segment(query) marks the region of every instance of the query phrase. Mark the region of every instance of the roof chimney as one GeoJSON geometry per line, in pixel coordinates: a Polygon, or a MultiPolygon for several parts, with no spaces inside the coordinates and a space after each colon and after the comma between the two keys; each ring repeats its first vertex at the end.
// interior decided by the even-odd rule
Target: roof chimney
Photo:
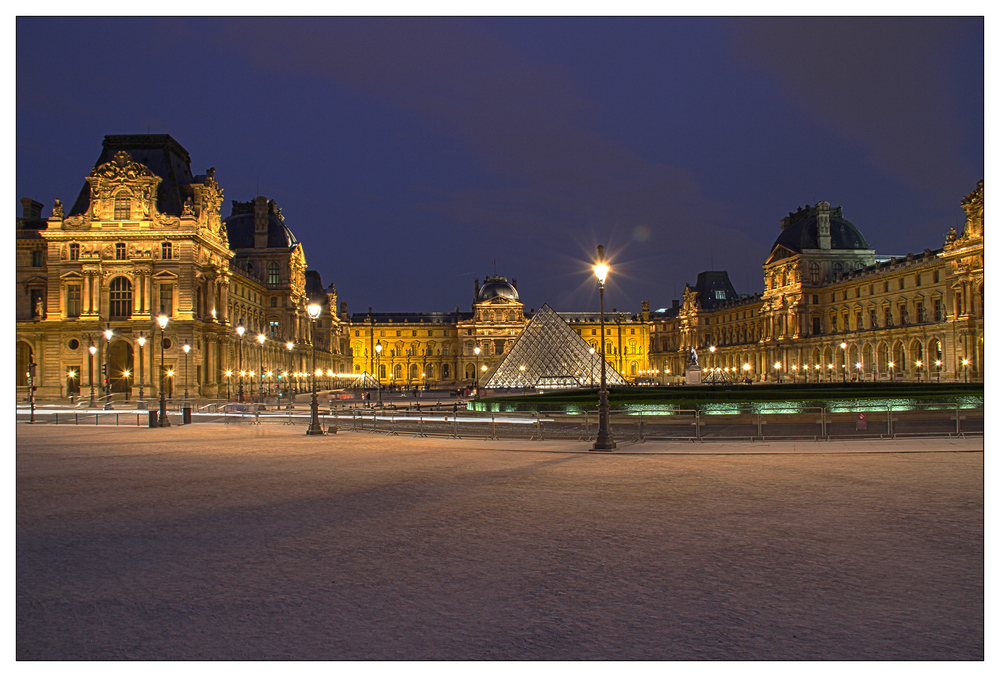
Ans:
{"type": "Polygon", "coordinates": [[[268,216],[269,206],[267,198],[259,196],[254,199],[254,248],[267,248],[268,222],[268,216]]]}
{"type": "Polygon", "coordinates": [[[25,197],[20,200],[22,207],[22,219],[25,221],[41,219],[41,211],[43,207],[42,203],[40,203],[30,198],[25,197]]]}
{"type": "Polygon", "coordinates": [[[817,221],[817,236],[819,248],[825,250],[831,249],[830,222],[830,203],[825,202],[820,202],[816,205],[817,221]]]}

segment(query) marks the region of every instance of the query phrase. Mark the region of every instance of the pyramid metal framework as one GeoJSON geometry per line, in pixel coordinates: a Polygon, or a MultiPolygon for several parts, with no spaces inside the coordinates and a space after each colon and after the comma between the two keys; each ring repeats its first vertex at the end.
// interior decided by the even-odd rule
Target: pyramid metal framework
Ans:
{"type": "MultiPolygon", "coordinates": [[[[489,389],[510,388],[539,388],[546,389],[588,387],[600,384],[600,355],[590,353],[590,346],[553,310],[546,304],[532,318],[505,356],[490,369],[480,381],[481,387],[489,389]]],[[[626,381],[609,362],[606,367],[606,381],[608,385],[628,385],[626,381]]]]}

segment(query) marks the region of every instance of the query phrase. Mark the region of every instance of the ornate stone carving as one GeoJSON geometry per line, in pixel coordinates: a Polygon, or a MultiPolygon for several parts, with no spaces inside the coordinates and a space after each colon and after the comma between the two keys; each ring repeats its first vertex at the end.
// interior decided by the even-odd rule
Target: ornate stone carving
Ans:
{"type": "Polygon", "coordinates": [[[52,218],[63,219],[64,217],[64,209],[60,199],[56,198],[54,204],[52,214],[52,218]]]}
{"type": "Polygon", "coordinates": [[[100,219],[102,214],[114,214],[114,202],[116,197],[126,196],[129,200],[130,213],[129,218],[141,214],[144,219],[156,214],[154,199],[161,178],[152,173],[146,166],[134,161],[128,151],[118,151],[111,161],[95,167],[87,178],[90,188],[91,207],[90,212],[93,219],[100,219]]]}

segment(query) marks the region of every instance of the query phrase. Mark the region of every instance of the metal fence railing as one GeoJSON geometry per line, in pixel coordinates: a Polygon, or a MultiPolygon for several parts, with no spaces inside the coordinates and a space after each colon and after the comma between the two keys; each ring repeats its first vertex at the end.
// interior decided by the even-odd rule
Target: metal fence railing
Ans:
{"type": "MultiPolygon", "coordinates": [[[[899,408],[885,407],[851,411],[831,410],[821,406],[759,412],[733,410],[679,409],[645,412],[611,411],[609,421],[611,435],[617,440],[640,442],[651,440],[686,440],[693,441],[810,439],[895,438],[910,436],[947,436],[980,435],[984,434],[984,408],[963,408],[955,403],[928,403],[899,408]]],[[[497,413],[466,411],[453,406],[418,410],[365,407],[324,408],[318,417],[324,430],[346,430],[375,434],[462,438],[539,440],[558,439],[589,441],[597,437],[598,411],[497,413]]],[[[311,421],[310,408],[301,404],[291,409],[271,405],[245,404],[217,401],[193,403],[176,400],[166,406],[171,425],[212,421],[229,425],[269,425],[308,426],[311,421]]],[[[151,410],[121,410],[36,408],[33,415],[36,423],[83,425],[156,426],[157,407],[150,403],[151,410]]],[[[31,414],[26,407],[17,407],[17,422],[29,422],[31,414]]]]}

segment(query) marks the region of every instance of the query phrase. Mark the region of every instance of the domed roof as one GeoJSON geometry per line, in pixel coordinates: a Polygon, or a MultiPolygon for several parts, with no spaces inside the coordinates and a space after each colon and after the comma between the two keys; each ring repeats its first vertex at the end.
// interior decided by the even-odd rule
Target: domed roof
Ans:
{"type": "Polygon", "coordinates": [[[479,290],[475,302],[484,302],[496,297],[502,297],[514,301],[519,301],[519,297],[516,289],[502,276],[490,276],[486,278],[485,283],[479,290]]]}
{"type": "MultiPolygon", "coordinates": [[[[232,214],[224,220],[226,227],[229,244],[231,249],[255,248],[255,224],[256,216],[253,202],[241,203],[234,200],[232,214]]],[[[299,243],[291,230],[286,226],[280,210],[272,200],[267,203],[267,248],[289,248],[299,243]]]]}
{"type": "MultiPolygon", "coordinates": [[[[771,251],[780,245],[797,252],[808,249],[819,249],[817,207],[806,206],[782,220],[782,231],[772,246],[771,251]]],[[[866,239],[857,227],[843,218],[841,207],[829,208],[830,218],[830,249],[862,250],[870,249],[866,239]]]]}

